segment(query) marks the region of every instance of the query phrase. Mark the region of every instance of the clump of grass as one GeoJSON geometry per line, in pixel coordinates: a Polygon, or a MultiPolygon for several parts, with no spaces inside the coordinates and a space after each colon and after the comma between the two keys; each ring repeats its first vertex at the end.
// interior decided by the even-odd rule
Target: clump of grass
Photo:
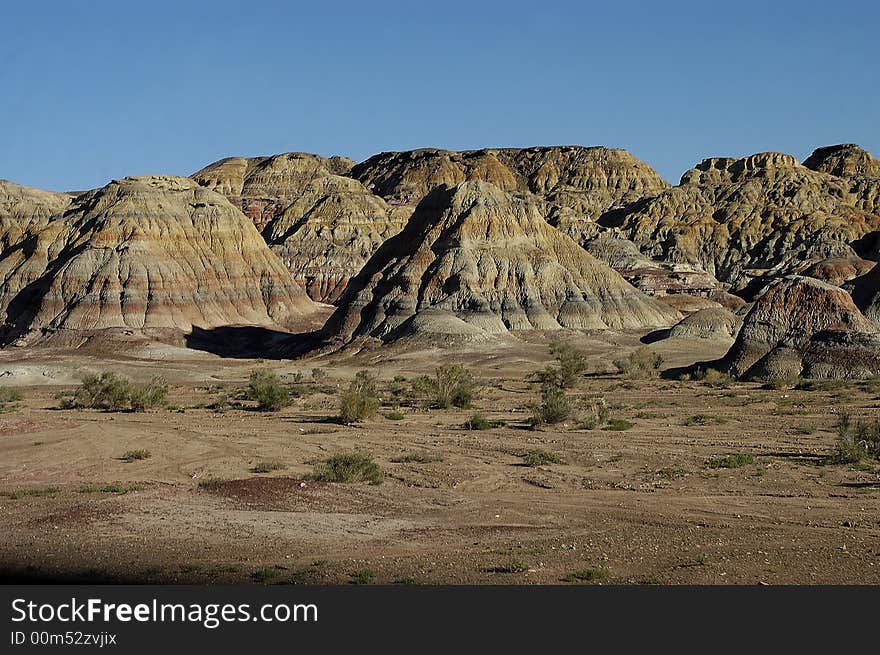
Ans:
{"type": "Polygon", "coordinates": [[[369,371],[363,370],[358,372],[348,388],[341,394],[339,420],[347,425],[371,418],[377,413],[380,403],[375,377],[369,371]]]}
{"type": "Polygon", "coordinates": [[[706,368],[704,369],[699,369],[693,374],[692,379],[696,381],[700,381],[710,386],[718,388],[723,388],[728,386],[735,380],[728,374],[713,368],[706,368]]]}
{"type": "Polygon", "coordinates": [[[819,379],[802,379],[795,384],[794,389],[804,391],[823,392],[838,391],[849,386],[849,382],[845,380],[819,379]]]}
{"type": "Polygon", "coordinates": [[[528,467],[537,467],[552,464],[559,464],[564,463],[564,460],[557,454],[541,449],[532,449],[522,456],[524,465],[528,467]]]}
{"type": "Polygon", "coordinates": [[[619,372],[625,375],[631,379],[648,379],[658,377],[664,360],[662,356],[648,347],[642,346],[631,352],[628,356],[615,360],[614,364],[617,368],[619,372]]]}
{"type": "Polygon", "coordinates": [[[529,422],[534,428],[544,425],[561,423],[572,417],[573,413],[572,403],[564,389],[556,386],[544,386],[541,392],[541,403],[531,405],[533,414],[529,422]]]}
{"type": "Polygon", "coordinates": [[[155,377],[145,386],[136,385],[126,378],[110,372],[104,372],[98,375],[86,375],[80,386],[71,394],[61,396],[61,409],[97,409],[107,411],[132,411],[139,412],[166,405],[168,387],[160,377],[155,377]]]}
{"type": "Polygon", "coordinates": [[[226,481],[222,478],[216,477],[209,477],[199,481],[197,486],[201,489],[209,491],[216,490],[220,488],[226,481]]]}
{"type": "Polygon", "coordinates": [[[403,420],[406,416],[400,412],[395,410],[384,414],[384,418],[388,420],[397,421],[403,420]]]}
{"type": "Polygon", "coordinates": [[[574,583],[591,582],[599,581],[608,577],[609,573],[608,569],[604,567],[599,566],[597,567],[590,567],[578,570],[566,576],[565,581],[574,583]]]}
{"type": "Polygon", "coordinates": [[[468,430],[479,431],[492,429],[504,425],[504,421],[498,420],[488,419],[479,414],[475,414],[464,422],[463,427],[468,430]]]}
{"type": "Polygon", "coordinates": [[[22,400],[23,396],[19,390],[6,387],[0,387],[0,412],[7,411],[9,410],[11,405],[22,400]]]}
{"type": "Polygon", "coordinates": [[[422,464],[429,463],[433,463],[443,461],[443,457],[442,456],[429,453],[407,453],[390,459],[392,463],[418,463],[422,464]]]}
{"type": "Polygon", "coordinates": [[[261,583],[265,583],[277,578],[280,573],[280,569],[276,567],[264,567],[253,572],[251,576],[254,581],[261,583]]]}
{"type": "Polygon", "coordinates": [[[354,572],[350,575],[350,580],[351,584],[360,585],[365,585],[372,584],[375,580],[378,574],[374,571],[369,569],[361,569],[354,572]]]}
{"type": "Polygon", "coordinates": [[[45,487],[47,488],[26,489],[10,491],[0,491],[0,497],[12,500],[16,500],[28,497],[40,497],[51,496],[60,492],[60,488],[56,487],[45,487]]]}
{"type": "Polygon", "coordinates": [[[728,455],[724,457],[709,459],[706,463],[706,467],[715,469],[720,468],[731,469],[743,467],[754,463],[755,459],[752,454],[744,453],[737,453],[728,455]]]}
{"type": "Polygon", "coordinates": [[[600,396],[592,396],[580,400],[580,409],[581,421],[578,427],[582,429],[593,430],[598,426],[603,424],[608,420],[610,408],[604,397],[600,396]]]}
{"type": "Polygon", "coordinates": [[[844,413],[840,415],[837,426],[838,439],[835,451],[831,458],[832,463],[855,464],[869,457],[880,458],[880,420],[876,420],[873,424],[867,422],[857,421],[853,422],[849,414],[844,413]]]}
{"type": "Polygon", "coordinates": [[[683,424],[685,426],[696,426],[719,425],[726,423],[726,419],[724,418],[706,414],[695,414],[684,419],[683,424]]]}
{"type": "Polygon", "coordinates": [[[381,484],[384,479],[384,475],[380,468],[373,460],[371,456],[357,453],[349,453],[335,455],[316,465],[314,471],[308,478],[314,481],[350,483],[357,482],[367,482],[373,485],[381,484]]]}
{"type": "Polygon", "coordinates": [[[135,461],[143,460],[147,459],[151,457],[151,451],[144,449],[138,449],[136,450],[131,450],[127,451],[122,455],[121,459],[127,463],[131,463],[135,461]]]}
{"type": "Polygon", "coordinates": [[[766,381],[762,386],[763,389],[774,390],[785,390],[794,388],[798,384],[799,380],[797,377],[775,377],[766,381]]]}
{"type": "Polygon", "coordinates": [[[274,412],[280,410],[290,402],[290,393],[275,373],[264,370],[256,370],[251,372],[246,393],[247,399],[256,402],[258,411],[274,412]]]}
{"type": "Polygon", "coordinates": [[[585,352],[568,343],[555,341],[550,344],[550,351],[554,356],[557,362],[557,366],[549,366],[535,375],[542,384],[568,389],[576,387],[578,382],[588,368],[587,356],[585,352]]]}
{"type": "Polygon", "coordinates": [[[492,572],[497,573],[509,574],[522,573],[528,571],[528,563],[517,557],[511,557],[502,564],[491,569],[492,572]]]}
{"type": "Polygon", "coordinates": [[[453,406],[464,409],[471,407],[479,392],[479,384],[471,372],[459,364],[448,364],[436,368],[433,376],[422,376],[414,380],[412,385],[415,393],[428,400],[433,407],[440,409],[446,409],[453,406]]]}
{"type": "Polygon", "coordinates": [[[100,492],[105,493],[123,494],[135,491],[139,491],[143,490],[143,487],[139,485],[123,485],[116,483],[110,484],[104,486],[99,489],[100,492]]]}
{"type": "Polygon", "coordinates": [[[608,431],[623,431],[628,430],[634,427],[633,423],[627,420],[621,419],[612,419],[614,418],[608,420],[605,426],[601,430],[608,431]]]}
{"type": "Polygon", "coordinates": [[[253,473],[267,473],[285,469],[286,465],[282,462],[271,460],[264,460],[256,463],[250,470],[253,473]]]}

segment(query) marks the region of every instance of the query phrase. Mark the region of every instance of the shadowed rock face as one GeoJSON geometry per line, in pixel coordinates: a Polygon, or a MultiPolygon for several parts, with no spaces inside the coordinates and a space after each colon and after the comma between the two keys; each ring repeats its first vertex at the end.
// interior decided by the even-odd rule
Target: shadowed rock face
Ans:
{"type": "Polygon", "coordinates": [[[855,144],[842,144],[817,148],[804,162],[804,166],[813,170],[828,173],[838,177],[854,177],[859,176],[880,177],[880,162],[868,152],[855,144]]]}
{"type": "Polygon", "coordinates": [[[875,265],[869,272],[851,282],[852,288],[852,295],[855,302],[867,317],[879,324],[880,324],[880,265],[875,265]]]}
{"type": "Polygon", "coordinates": [[[669,187],[655,170],[626,151],[601,147],[554,146],[518,149],[506,148],[457,152],[434,149],[381,153],[354,167],[350,173],[378,195],[395,204],[416,204],[432,190],[443,185],[450,187],[471,180],[486,181],[504,191],[533,193],[547,202],[546,217],[552,224],[579,241],[597,232],[595,221],[607,211],[621,208],[648,196],[652,196],[669,187]]]}
{"type": "Polygon", "coordinates": [[[3,290],[0,313],[16,334],[46,330],[100,330],[109,328],[190,330],[194,324],[205,328],[234,324],[269,325],[296,322],[312,315],[317,309],[262,240],[251,222],[221,195],[200,187],[190,180],[165,175],[117,180],[102,188],[78,196],[63,212],[46,219],[22,224],[20,241],[0,259],[3,290]]]}
{"type": "Polygon", "coordinates": [[[533,196],[509,194],[489,183],[472,181],[450,188],[435,189],[422,201],[402,232],[382,245],[344,292],[338,309],[325,326],[325,335],[346,342],[363,335],[392,340],[403,331],[471,335],[498,334],[513,330],[636,328],[668,325],[680,318],[679,313],[642,294],[612,270],[546,222],[533,196]]]}
{"type": "Polygon", "coordinates": [[[268,243],[285,264],[296,282],[305,288],[310,297],[321,302],[335,302],[344,287],[383,241],[401,230],[410,213],[407,209],[388,206],[384,200],[372,194],[357,181],[345,176],[353,162],[342,158],[326,158],[302,153],[288,153],[272,157],[251,159],[235,158],[222,160],[192,175],[199,184],[222,193],[251,217],[268,243]]]}
{"type": "MultiPolygon", "coordinates": [[[[803,356],[809,351],[828,341],[827,333],[836,333],[867,336],[851,336],[850,343],[860,343],[873,340],[879,328],[859,311],[849,294],[838,287],[807,277],[789,276],[771,285],[762,296],[758,298],[744,320],[736,341],[724,359],[724,367],[737,377],[764,379],[795,376],[811,373],[805,370],[803,356]]],[[[846,348],[847,339],[833,339],[840,357],[837,364],[826,359],[822,375],[830,377],[843,377],[850,366],[853,358],[858,358],[858,349],[852,349],[845,357],[841,354],[846,348]]],[[[820,368],[815,368],[812,373],[818,375],[820,368]]],[[[833,351],[826,348],[826,356],[833,351]]]]}
{"type": "Polygon", "coordinates": [[[705,160],[683,176],[679,186],[669,189],[646,201],[624,216],[602,220],[607,225],[617,225],[646,254],[656,259],[697,265],[735,288],[745,287],[751,277],[766,274],[777,276],[802,269],[806,262],[830,258],[856,256],[850,243],[880,228],[880,215],[871,212],[868,201],[859,201],[851,181],[802,166],[791,156],[779,153],[763,153],[742,159],[718,158],[705,160]]]}

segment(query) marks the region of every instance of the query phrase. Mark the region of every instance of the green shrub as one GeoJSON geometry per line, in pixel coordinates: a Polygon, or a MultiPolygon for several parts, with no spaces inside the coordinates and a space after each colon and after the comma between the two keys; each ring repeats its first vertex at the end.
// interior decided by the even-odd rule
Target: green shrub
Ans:
{"type": "Polygon", "coordinates": [[[368,569],[361,569],[351,574],[351,584],[362,585],[372,584],[375,580],[377,576],[376,572],[368,569]]]}
{"type": "Polygon", "coordinates": [[[250,374],[249,382],[246,393],[247,399],[256,402],[258,411],[278,411],[290,403],[290,394],[277,375],[270,371],[256,370],[250,374]]]}
{"type": "Polygon", "coordinates": [[[635,425],[631,422],[623,419],[609,419],[606,425],[602,429],[606,431],[623,431],[631,429],[635,425]]]}
{"type": "Polygon", "coordinates": [[[581,420],[578,427],[582,429],[592,430],[598,426],[604,424],[608,419],[610,407],[604,397],[600,396],[592,396],[580,400],[580,415],[581,420]]]}
{"type": "Polygon", "coordinates": [[[726,455],[725,457],[711,459],[706,462],[706,466],[709,468],[726,468],[730,469],[737,468],[754,463],[755,459],[753,455],[745,453],[726,455]]]}
{"type": "Polygon", "coordinates": [[[257,463],[249,470],[253,473],[267,473],[285,469],[286,465],[282,462],[271,460],[265,460],[257,463]]]}
{"type": "Polygon", "coordinates": [[[400,412],[395,410],[384,414],[384,417],[389,420],[395,421],[399,421],[405,418],[404,414],[400,412]]]}
{"type": "Polygon", "coordinates": [[[517,557],[510,557],[505,563],[494,567],[491,571],[495,573],[503,573],[507,574],[516,573],[523,573],[529,570],[528,563],[517,557]]]}
{"type": "Polygon", "coordinates": [[[435,408],[446,409],[452,406],[465,409],[471,406],[477,395],[479,386],[472,373],[459,364],[448,364],[436,368],[433,377],[427,376],[422,376],[413,381],[413,390],[418,394],[428,399],[435,408]]]}
{"type": "Polygon", "coordinates": [[[313,368],[311,372],[311,377],[314,384],[318,385],[322,385],[326,381],[327,375],[326,371],[321,368],[313,368]]]}
{"type": "Polygon", "coordinates": [[[838,439],[832,461],[838,463],[857,463],[868,457],[880,458],[880,420],[876,420],[873,424],[859,421],[853,422],[848,414],[840,414],[837,426],[838,439]]]}
{"type": "Polygon", "coordinates": [[[843,380],[819,379],[800,379],[794,386],[795,390],[824,392],[837,391],[849,386],[849,381],[843,380]]]}
{"type": "Polygon", "coordinates": [[[431,463],[443,461],[443,457],[441,456],[429,453],[408,453],[391,459],[391,463],[431,463]]]}
{"type": "Polygon", "coordinates": [[[532,449],[522,456],[524,465],[528,467],[536,467],[551,464],[559,464],[564,463],[564,460],[559,456],[554,453],[549,452],[542,449],[532,449]]]}
{"type": "Polygon", "coordinates": [[[23,399],[21,392],[16,389],[5,387],[0,387],[0,411],[4,410],[7,404],[18,402],[23,399]]]}
{"type": "Polygon", "coordinates": [[[463,427],[468,430],[481,431],[498,427],[504,424],[504,422],[499,420],[490,420],[479,414],[475,414],[464,422],[463,427]]]}
{"type": "Polygon", "coordinates": [[[603,579],[607,577],[609,573],[607,569],[603,567],[590,567],[576,571],[566,577],[565,580],[569,582],[591,582],[603,579]]]}
{"type": "Polygon", "coordinates": [[[62,409],[72,409],[87,408],[108,411],[143,411],[147,409],[165,405],[168,388],[161,378],[155,377],[145,386],[136,385],[126,378],[110,372],[105,372],[98,375],[86,375],[81,385],[70,395],[62,397],[61,404],[62,409]]]}
{"type": "Polygon", "coordinates": [[[554,386],[543,386],[541,393],[541,404],[532,404],[532,410],[533,414],[530,420],[532,426],[537,426],[560,423],[572,417],[573,413],[572,403],[562,388],[554,386]]]}
{"type": "Polygon", "coordinates": [[[314,481],[352,483],[350,482],[368,482],[374,485],[382,484],[384,475],[379,467],[370,456],[357,453],[336,455],[316,465],[314,472],[308,478],[314,481]]]}
{"type": "Polygon", "coordinates": [[[664,360],[662,356],[649,348],[643,346],[634,350],[626,357],[615,360],[614,364],[620,372],[632,379],[646,379],[658,377],[664,360]]]}
{"type": "Polygon", "coordinates": [[[683,422],[683,426],[695,426],[720,425],[726,423],[726,419],[720,417],[704,414],[696,414],[686,418],[683,422]]]}
{"type": "Polygon", "coordinates": [[[536,374],[537,379],[544,385],[556,386],[567,389],[576,387],[578,382],[588,368],[587,356],[585,352],[568,343],[555,341],[550,344],[550,351],[554,356],[557,362],[557,366],[549,366],[536,374]]]}
{"type": "Polygon", "coordinates": [[[131,463],[135,461],[147,459],[151,457],[151,451],[144,449],[140,449],[136,450],[131,450],[124,453],[121,458],[124,462],[131,463]]]}
{"type": "Polygon", "coordinates": [[[349,425],[373,417],[378,410],[380,403],[375,377],[367,371],[363,370],[358,372],[348,388],[342,394],[340,400],[340,411],[339,418],[342,423],[349,425]]]}
{"type": "Polygon", "coordinates": [[[701,381],[713,387],[726,387],[734,381],[730,375],[713,368],[698,369],[693,375],[693,379],[697,381],[701,381]]]}

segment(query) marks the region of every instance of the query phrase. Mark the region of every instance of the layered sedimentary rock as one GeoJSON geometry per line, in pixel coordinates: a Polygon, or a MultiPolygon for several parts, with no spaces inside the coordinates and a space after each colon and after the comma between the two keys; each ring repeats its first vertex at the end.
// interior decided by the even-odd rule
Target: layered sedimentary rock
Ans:
{"type": "Polygon", "coordinates": [[[414,205],[432,190],[442,185],[451,186],[473,180],[489,182],[503,191],[531,192],[547,202],[546,219],[578,241],[595,235],[598,229],[595,222],[603,213],[621,209],[643,198],[655,195],[669,186],[654,169],[624,150],[599,147],[553,146],[549,147],[488,149],[458,152],[434,149],[381,153],[354,167],[350,174],[361,181],[372,191],[392,203],[414,205]]]}
{"type": "Polygon", "coordinates": [[[470,181],[451,188],[441,187],[426,195],[401,233],[385,242],[348,286],[324,331],[327,337],[344,342],[367,335],[389,341],[404,333],[497,334],[513,330],[636,328],[669,325],[680,318],[680,314],[636,290],[617,273],[546,222],[539,201],[529,194],[510,194],[487,182],[470,181]]]}
{"type": "Polygon", "coordinates": [[[872,212],[866,202],[857,207],[852,181],[802,166],[791,156],[779,153],[763,153],[741,159],[723,158],[706,159],[684,175],[679,186],[666,190],[623,215],[610,215],[603,218],[603,225],[618,227],[649,257],[671,262],[684,262],[701,267],[723,282],[743,289],[754,276],[777,277],[802,269],[805,263],[835,257],[852,257],[856,255],[850,244],[880,227],[880,216],[872,212]]]}
{"type": "Polygon", "coordinates": [[[731,340],[735,338],[743,322],[741,318],[723,307],[715,307],[702,309],[688,316],[671,328],[669,332],[669,338],[692,338],[716,340],[731,340]]]}
{"type": "Polygon", "coordinates": [[[800,376],[845,377],[854,360],[863,360],[859,370],[869,370],[872,363],[864,358],[864,344],[875,343],[879,327],[861,313],[848,293],[838,287],[808,277],[790,276],[773,283],[756,301],[744,320],[735,343],[723,360],[725,368],[738,377],[763,379],[800,376]],[[817,365],[817,354],[824,351],[822,367],[817,365]]]}
{"type": "Polygon", "coordinates": [[[187,332],[194,326],[206,328],[233,324],[267,325],[292,323],[313,315],[317,307],[291,279],[278,258],[268,248],[250,221],[222,195],[201,187],[187,178],[152,176],[114,181],[103,188],[77,196],[61,213],[31,223],[21,222],[21,235],[15,247],[4,250],[0,265],[3,293],[0,314],[15,336],[63,329],[86,331],[120,328],[143,330],[168,328],[187,332]]]}
{"type": "Polygon", "coordinates": [[[804,162],[804,166],[810,169],[831,174],[838,177],[854,177],[859,176],[880,177],[880,162],[868,152],[855,144],[841,144],[817,148],[804,162]]]}
{"type": "Polygon", "coordinates": [[[844,258],[829,258],[814,263],[804,269],[800,274],[818,279],[829,283],[838,286],[866,274],[874,268],[876,262],[855,256],[844,258]]]}
{"type": "Polygon", "coordinates": [[[334,303],[350,278],[354,276],[381,243],[401,229],[409,215],[408,209],[388,206],[383,199],[372,194],[357,180],[344,176],[353,164],[351,160],[336,157],[328,159],[303,153],[289,153],[272,157],[250,159],[238,158],[221,160],[194,174],[193,178],[201,185],[221,192],[250,216],[274,251],[281,257],[296,282],[305,288],[310,297],[321,302],[334,303]]]}

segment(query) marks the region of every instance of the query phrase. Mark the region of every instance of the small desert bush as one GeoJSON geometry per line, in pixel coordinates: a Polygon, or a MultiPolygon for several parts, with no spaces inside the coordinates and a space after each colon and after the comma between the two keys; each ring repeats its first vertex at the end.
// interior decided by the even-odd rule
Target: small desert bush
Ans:
{"type": "Polygon", "coordinates": [[[352,573],[350,577],[351,584],[360,585],[365,585],[372,584],[375,580],[377,576],[375,571],[368,569],[361,569],[352,573]]]}
{"type": "Polygon", "coordinates": [[[24,398],[19,390],[6,387],[0,387],[0,411],[7,409],[7,405],[20,401],[24,398]]]}
{"type": "Polygon", "coordinates": [[[631,352],[628,356],[615,360],[614,363],[620,373],[624,374],[631,379],[646,379],[658,377],[664,360],[662,356],[649,348],[644,346],[638,348],[631,352]]]}
{"type": "Polygon", "coordinates": [[[726,419],[720,417],[704,414],[695,414],[684,419],[683,424],[685,426],[697,426],[720,425],[725,423],[726,419]]]}
{"type": "Polygon", "coordinates": [[[585,352],[568,343],[555,341],[550,344],[550,352],[555,356],[557,366],[549,366],[536,374],[537,379],[544,385],[556,386],[567,389],[576,387],[578,382],[588,368],[587,356],[585,352]]]}
{"type": "Polygon", "coordinates": [[[309,477],[312,481],[349,483],[354,482],[368,482],[374,485],[382,484],[384,475],[379,467],[370,456],[357,453],[335,455],[315,466],[315,470],[309,477]]]}
{"type": "Polygon", "coordinates": [[[535,427],[544,425],[560,423],[567,420],[573,416],[573,406],[564,389],[556,386],[543,386],[541,393],[541,402],[532,405],[533,414],[530,420],[531,425],[535,427]]]}
{"type": "Polygon", "coordinates": [[[608,420],[610,407],[604,397],[600,396],[591,396],[582,399],[579,404],[580,422],[579,428],[583,429],[592,430],[603,424],[608,420]]]}
{"type": "Polygon", "coordinates": [[[799,383],[799,379],[796,377],[774,377],[766,380],[762,386],[763,389],[774,390],[785,390],[794,388],[799,383]]]}
{"type": "Polygon", "coordinates": [[[709,459],[706,463],[707,468],[723,468],[730,469],[739,468],[754,463],[755,459],[753,455],[745,453],[737,453],[718,458],[709,459]]]}
{"type": "Polygon", "coordinates": [[[358,372],[349,386],[342,394],[340,400],[340,411],[339,418],[342,423],[348,425],[373,417],[379,409],[380,401],[375,377],[367,371],[363,370],[358,372]]]}
{"type": "Polygon", "coordinates": [[[479,414],[475,414],[464,422],[463,427],[468,430],[479,431],[486,430],[498,427],[504,424],[504,421],[498,420],[488,419],[479,414]]]}
{"type": "Polygon", "coordinates": [[[849,382],[845,380],[819,379],[801,379],[794,385],[794,389],[804,391],[812,391],[823,392],[838,391],[849,386],[849,382]]]}
{"type": "Polygon", "coordinates": [[[151,451],[144,449],[139,449],[135,450],[130,450],[124,453],[121,458],[124,462],[131,463],[135,461],[143,460],[147,459],[151,457],[151,451]]]}
{"type": "Polygon", "coordinates": [[[396,421],[400,421],[404,419],[405,415],[400,412],[395,410],[395,411],[388,412],[384,414],[384,417],[389,420],[396,421]]]}
{"type": "Polygon", "coordinates": [[[848,414],[841,414],[838,421],[837,428],[838,437],[835,452],[831,459],[837,463],[857,463],[868,457],[880,458],[880,420],[876,420],[873,424],[859,421],[853,422],[848,414]]]}
{"type": "Polygon", "coordinates": [[[85,408],[109,411],[140,411],[165,405],[168,391],[168,387],[161,378],[155,377],[145,386],[136,385],[126,378],[110,372],[105,372],[98,375],[88,375],[84,377],[81,385],[70,395],[62,397],[61,404],[62,409],[78,409],[85,408]]]}
{"type": "Polygon", "coordinates": [[[472,373],[462,366],[457,364],[448,364],[436,368],[433,376],[422,376],[413,381],[413,390],[419,395],[425,398],[435,407],[441,409],[446,409],[450,407],[467,408],[471,407],[478,394],[479,385],[472,373]]]}
{"type": "Polygon", "coordinates": [[[693,380],[703,382],[709,386],[722,388],[728,386],[735,380],[728,374],[713,368],[698,369],[693,375],[693,380]]]}
{"type": "Polygon", "coordinates": [[[282,462],[271,460],[265,460],[256,463],[250,470],[253,473],[267,473],[285,469],[286,465],[282,462]]]}
{"type": "Polygon", "coordinates": [[[427,463],[433,463],[443,461],[443,457],[442,456],[429,453],[408,453],[392,458],[391,463],[418,463],[422,464],[427,463]]]}
{"type": "Polygon", "coordinates": [[[631,422],[623,419],[614,419],[612,418],[607,421],[606,425],[602,429],[606,431],[623,431],[631,429],[635,425],[631,422]]]}
{"type": "Polygon", "coordinates": [[[528,563],[517,557],[511,557],[502,564],[491,569],[491,572],[496,573],[512,574],[513,573],[523,573],[529,570],[528,563]]]}
{"type": "Polygon", "coordinates": [[[559,464],[564,463],[563,459],[557,454],[541,449],[532,449],[522,456],[523,464],[528,467],[537,467],[552,464],[559,464]]]}
{"type": "Polygon", "coordinates": [[[258,411],[279,411],[290,402],[290,394],[277,375],[270,371],[256,370],[251,372],[246,393],[247,399],[256,402],[258,411]]]}
{"type": "Polygon", "coordinates": [[[576,571],[565,577],[565,580],[569,582],[594,582],[606,578],[609,573],[607,569],[603,567],[590,567],[576,571]]]}

